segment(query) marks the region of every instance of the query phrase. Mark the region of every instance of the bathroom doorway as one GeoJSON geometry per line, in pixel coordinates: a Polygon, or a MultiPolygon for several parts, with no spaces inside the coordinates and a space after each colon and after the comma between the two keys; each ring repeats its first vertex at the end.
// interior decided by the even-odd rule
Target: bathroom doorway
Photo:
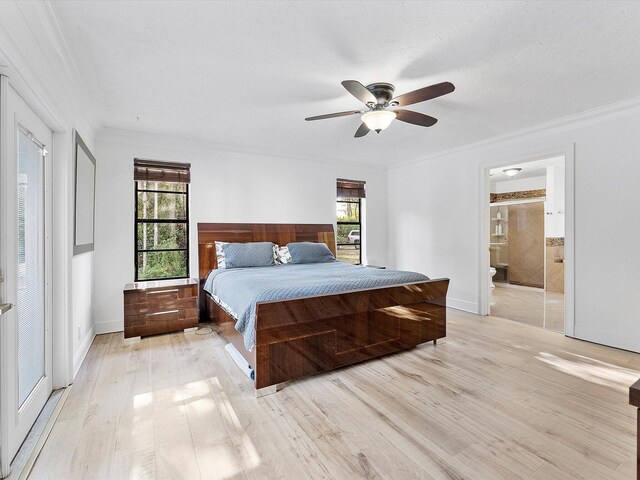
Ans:
{"type": "Polygon", "coordinates": [[[488,311],[490,315],[525,323],[561,333],[566,332],[565,321],[565,259],[564,254],[565,232],[565,176],[565,156],[556,156],[549,158],[498,167],[489,169],[489,248],[488,311]]]}

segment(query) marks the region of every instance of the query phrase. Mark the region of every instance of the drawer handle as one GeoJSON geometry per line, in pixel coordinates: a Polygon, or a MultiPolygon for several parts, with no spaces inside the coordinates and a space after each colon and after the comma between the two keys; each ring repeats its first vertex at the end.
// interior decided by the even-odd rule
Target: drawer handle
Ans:
{"type": "Polygon", "coordinates": [[[150,313],[146,314],[146,316],[151,316],[167,314],[172,313],[177,313],[180,311],[178,310],[171,310],[169,311],[158,312],[150,313]]]}
{"type": "Polygon", "coordinates": [[[180,290],[178,289],[166,289],[168,290],[163,290],[147,292],[147,295],[158,294],[173,292],[177,292],[180,290]]]}

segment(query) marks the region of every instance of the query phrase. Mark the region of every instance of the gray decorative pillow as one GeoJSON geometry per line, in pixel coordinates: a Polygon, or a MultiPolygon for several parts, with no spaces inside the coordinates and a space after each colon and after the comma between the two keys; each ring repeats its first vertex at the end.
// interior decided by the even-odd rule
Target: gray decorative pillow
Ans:
{"type": "Polygon", "coordinates": [[[295,242],[287,244],[287,245],[291,258],[291,263],[297,264],[320,263],[327,263],[336,261],[334,256],[325,243],[305,242],[295,242]]]}
{"type": "Polygon", "coordinates": [[[234,268],[251,267],[269,266],[274,264],[274,251],[272,242],[252,242],[248,243],[230,243],[222,246],[225,258],[226,269],[234,268]]]}

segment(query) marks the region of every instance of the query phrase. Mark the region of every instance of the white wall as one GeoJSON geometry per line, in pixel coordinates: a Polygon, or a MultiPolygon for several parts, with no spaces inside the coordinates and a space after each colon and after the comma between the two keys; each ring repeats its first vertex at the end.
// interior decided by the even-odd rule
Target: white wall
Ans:
{"type": "Polygon", "coordinates": [[[345,178],[366,181],[366,254],[368,263],[385,265],[387,261],[387,195],[386,172],[382,169],[351,165],[311,162],[300,159],[268,157],[259,153],[233,151],[201,142],[106,129],[99,134],[96,145],[97,168],[96,209],[95,279],[94,287],[96,328],[98,333],[123,329],[123,286],[134,280],[134,233],[133,158],[144,158],[191,163],[192,180],[190,187],[190,264],[191,276],[197,278],[197,222],[312,223],[336,223],[336,178],[345,178]]]}
{"type": "Polygon", "coordinates": [[[513,163],[541,158],[539,153],[557,147],[559,151],[575,144],[575,337],[640,352],[640,324],[637,313],[640,309],[640,263],[638,207],[640,203],[640,162],[637,157],[640,149],[640,102],[634,101],[526,130],[513,135],[428,158],[421,162],[392,169],[389,173],[389,243],[392,256],[390,264],[395,267],[423,271],[434,277],[450,277],[449,305],[478,313],[480,301],[479,275],[480,213],[479,207],[483,168],[496,162],[513,163]]]}
{"type": "Polygon", "coordinates": [[[517,178],[503,181],[491,181],[491,193],[502,193],[533,190],[542,189],[546,189],[546,175],[541,176],[518,179],[517,178]]]}
{"type": "Polygon", "coordinates": [[[67,385],[75,375],[94,337],[91,290],[85,288],[93,279],[93,252],[72,258],[73,236],[73,129],[78,130],[87,144],[92,150],[95,130],[91,117],[95,109],[88,98],[77,73],[73,59],[49,2],[2,1],[0,8],[0,72],[8,76],[11,84],[21,96],[54,132],[54,143],[52,151],[53,171],[54,248],[53,269],[54,321],[53,325],[54,347],[54,365],[53,384],[55,389],[67,385]]]}
{"type": "Polygon", "coordinates": [[[94,317],[94,298],[93,294],[94,264],[94,252],[87,252],[73,257],[72,262],[72,337],[73,359],[73,376],[75,377],[88,351],[95,336],[94,317]]]}
{"type": "Polygon", "coordinates": [[[565,221],[566,217],[565,213],[565,170],[564,166],[549,166],[547,169],[547,183],[545,213],[545,237],[564,237],[565,233],[565,221]]]}

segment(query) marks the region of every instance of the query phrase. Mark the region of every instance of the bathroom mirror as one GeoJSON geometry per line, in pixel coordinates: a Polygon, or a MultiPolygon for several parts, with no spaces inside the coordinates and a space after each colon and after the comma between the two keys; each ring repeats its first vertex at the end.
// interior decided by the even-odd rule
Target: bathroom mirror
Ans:
{"type": "Polygon", "coordinates": [[[75,190],[74,244],[73,254],[76,255],[94,250],[94,224],[95,202],[95,181],[96,159],[91,153],[79,134],[76,131],[74,135],[75,143],[74,147],[75,153],[75,166],[74,170],[75,190]]]}

